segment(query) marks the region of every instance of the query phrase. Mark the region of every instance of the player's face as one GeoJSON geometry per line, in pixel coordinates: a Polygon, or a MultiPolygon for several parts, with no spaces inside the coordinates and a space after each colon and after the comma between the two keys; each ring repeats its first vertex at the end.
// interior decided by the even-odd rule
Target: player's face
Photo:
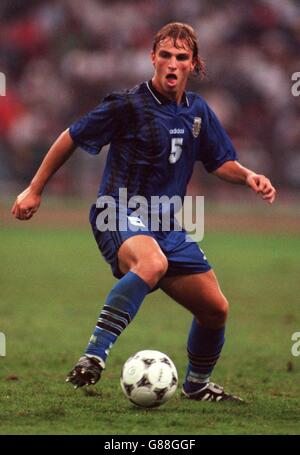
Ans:
{"type": "Polygon", "coordinates": [[[172,99],[176,99],[176,101],[180,101],[182,95],[185,89],[188,77],[193,70],[195,66],[193,62],[192,51],[185,40],[178,39],[176,43],[177,47],[175,47],[172,38],[167,38],[158,44],[155,52],[152,52],[151,56],[152,62],[155,68],[155,72],[152,81],[155,88],[164,95],[172,99]]]}

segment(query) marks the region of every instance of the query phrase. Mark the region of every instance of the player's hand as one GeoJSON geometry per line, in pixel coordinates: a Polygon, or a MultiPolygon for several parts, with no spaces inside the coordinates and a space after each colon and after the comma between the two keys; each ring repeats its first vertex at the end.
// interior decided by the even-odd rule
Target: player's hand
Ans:
{"type": "Polygon", "coordinates": [[[11,211],[14,216],[18,219],[23,220],[29,220],[38,209],[40,205],[41,200],[41,196],[33,191],[31,187],[29,187],[20,194],[19,194],[13,206],[11,211]]]}
{"type": "Polygon", "coordinates": [[[254,191],[258,194],[260,194],[263,199],[270,203],[273,203],[275,199],[276,195],[276,190],[272,185],[269,179],[263,175],[254,174],[254,173],[249,175],[246,179],[246,185],[247,185],[254,191]]]}

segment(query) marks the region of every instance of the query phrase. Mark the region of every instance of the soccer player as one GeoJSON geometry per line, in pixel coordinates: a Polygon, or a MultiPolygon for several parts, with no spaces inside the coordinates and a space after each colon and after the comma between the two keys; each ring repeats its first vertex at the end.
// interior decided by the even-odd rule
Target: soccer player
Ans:
{"type": "MultiPolygon", "coordinates": [[[[239,164],[233,145],[213,112],[201,96],[184,90],[191,73],[202,74],[205,70],[204,64],[198,53],[197,39],[191,26],[181,23],[169,23],[156,34],[151,55],[154,71],[152,79],[124,92],[109,94],[97,108],[74,123],[60,135],[48,152],[28,188],[18,196],[11,211],[19,220],[29,220],[39,208],[43,189],[52,176],[72,154],[77,146],[92,155],[98,154],[104,145],[110,144],[107,160],[98,196],[110,196],[124,216],[124,207],[119,199],[119,188],[126,188],[128,199],[134,196],[143,196],[150,203],[151,196],[176,196],[184,197],[195,161],[201,161],[208,172],[226,181],[247,186],[269,203],[273,203],[276,192],[269,179],[250,170],[239,164]]],[[[100,216],[106,208],[93,204],[90,213],[90,220],[95,238],[101,253],[111,266],[114,276],[119,279],[108,295],[85,352],[66,378],[75,388],[96,383],[105,367],[106,359],[113,344],[134,317],[147,294],[159,287],[172,298],[191,312],[194,316],[187,342],[188,364],[182,391],[186,398],[197,400],[242,402],[240,398],[227,392],[209,380],[223,347],[228,303],[220,288],[215,274],[197,243],[187,241],[184,229],[177,231],[171,222],[171,230],[150,230],[141,219],[130,216],[132,209],[126,209],[127,229],[120,229],[120,219],[116,214],[116,229],[100,229],[105,220],[100,216]],[[136,230],[130,229],[133,222],[136,230]]],[[[157,214],[160,222],[164,209],[159,208],[157,214]]]]}

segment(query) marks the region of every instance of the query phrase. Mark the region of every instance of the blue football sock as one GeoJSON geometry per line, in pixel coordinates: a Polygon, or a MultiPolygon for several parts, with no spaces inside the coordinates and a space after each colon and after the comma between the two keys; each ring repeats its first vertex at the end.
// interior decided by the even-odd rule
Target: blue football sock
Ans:
{"type": "Polygon", "coordinates": [[[219,357],[225,340],[224,334],[225,332],[225,327],[217,329],[212,329],[200,326],[196,319],[194,317],[191,327],[189,335],[187,348],[189,361],[184,386],[185,392],[192,393],[199,389],[209,382],[210,376],[219,357]]]}
{"type": "Polygon", "coordinates": [[[85,352],[85,354],[98,357],[103,361],[103,366],[113,344],[114,344],[118,337],[135,316],[142,302],[151,289],[146,282],[133,272],[128,272],[113,288],[109,294],[100,315],[95,329],[85,352]]]}

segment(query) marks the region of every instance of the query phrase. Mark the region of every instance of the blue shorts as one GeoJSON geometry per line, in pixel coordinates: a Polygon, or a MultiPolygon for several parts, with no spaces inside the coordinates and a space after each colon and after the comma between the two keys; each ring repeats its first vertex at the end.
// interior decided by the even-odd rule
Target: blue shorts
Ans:
{"type": "Polygon", "coordinates": [[[168,261],[168,269],[165,276],[169,276],[200,273],[209,271],[211,268],[203,252],[194,241],[186,242],[186,230],[176,231],[172,230],[168,231],[152,231],[145,229],[137,229],[135,232],[129,229],[125,231],[118,230],[114,231],[107,230],[103,232],[99,230],[96,225],[96,219],[101,210],[96,208],[95,204],[91,207],[90,214],[90,221],[96,242],[100,251],[105,259],[110,265],[114,276],[119,279],[124,275],[119,269],[117,254],[118,250],[124,241],[131,237],[138,235],[146,235],[155,239],[158,243],[161,249],[168,261]]]}

